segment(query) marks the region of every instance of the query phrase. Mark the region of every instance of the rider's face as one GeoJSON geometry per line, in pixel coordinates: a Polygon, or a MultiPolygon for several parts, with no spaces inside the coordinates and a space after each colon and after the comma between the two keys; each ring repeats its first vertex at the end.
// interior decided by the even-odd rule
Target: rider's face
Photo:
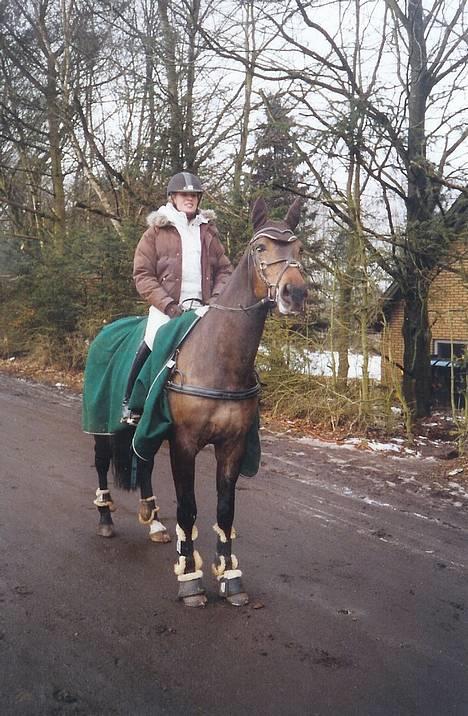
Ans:
{"type": "Polygon", "coordinates": [[[178,211],[186,213],[188,215],[194,215],[197,210],[200,197],[199,193],[180,192],[176,192],[172,194],[172,199],[175,206],[178,211]]]}

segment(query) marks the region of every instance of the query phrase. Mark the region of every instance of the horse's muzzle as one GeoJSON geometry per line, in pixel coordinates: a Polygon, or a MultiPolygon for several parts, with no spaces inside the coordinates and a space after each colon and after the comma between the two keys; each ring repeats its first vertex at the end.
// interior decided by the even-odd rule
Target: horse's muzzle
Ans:
{"type": "Polygon", "coordinates": [[[286,283],[280,287],[278,298],[278,309],[281,314],[292,314],[304,312],[305,304],[308,292],[306,284],[297,285],[290,283],[286,283]]]}

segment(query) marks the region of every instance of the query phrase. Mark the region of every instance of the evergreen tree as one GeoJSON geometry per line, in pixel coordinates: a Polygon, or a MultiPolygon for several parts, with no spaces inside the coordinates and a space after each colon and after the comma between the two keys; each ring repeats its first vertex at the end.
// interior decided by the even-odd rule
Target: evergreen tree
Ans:
{"type": "Polygon", "coordinates": [[[302,181],[302,175],[300,171],[302,159],[297,147],[297,132],[295,120],[290,116],[291,110],[281,93],[275,93],[264,96],[265,106],[265,121],[258,125],[256,132],[256,138],[254,154],[251,164],[251,185],[253,194],[260,193],[264,196],[270,208],[272,218],[277,217],[283,217],[289,206],[291,198],[287,191],[298,192],[302,181]]]}

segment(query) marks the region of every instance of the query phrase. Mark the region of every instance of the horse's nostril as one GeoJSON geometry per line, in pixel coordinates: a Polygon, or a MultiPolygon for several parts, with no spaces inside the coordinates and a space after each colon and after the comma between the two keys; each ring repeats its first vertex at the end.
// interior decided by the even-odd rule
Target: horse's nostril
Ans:
{"type": "Polygon", "coordinates": [[[307,295],[307,288],[304,286],[296,286],[293,284],[288,283],[283,286],[282,294],[282,298],[294,302],[298,304],[302,303],[305,299],[307,295]]]}

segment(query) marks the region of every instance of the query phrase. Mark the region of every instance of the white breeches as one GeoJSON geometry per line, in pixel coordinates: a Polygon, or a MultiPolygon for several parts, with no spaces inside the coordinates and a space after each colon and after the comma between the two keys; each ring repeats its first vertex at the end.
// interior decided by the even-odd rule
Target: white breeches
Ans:
{"type": "MultiPolygon", "coordinates": [[[[146,330],[144,337],[144,341],[148,347],[152,350],[156,334],[160,327],[168,322],[170,318],[154,306],[150,306],[149,310],[148,319],[146,330]]],[[[208,311],[209,307],[207,304],[194,309],[196,314],[202,316],[208,311]]]]}
{"type": "Polygon", "coordinates": [[[156,334],[160,327],[170,320],[168,316],[154,306],[150,306],[149,310],[148,319],[144,340],[147,346],[152,349],[156,334]]]}

